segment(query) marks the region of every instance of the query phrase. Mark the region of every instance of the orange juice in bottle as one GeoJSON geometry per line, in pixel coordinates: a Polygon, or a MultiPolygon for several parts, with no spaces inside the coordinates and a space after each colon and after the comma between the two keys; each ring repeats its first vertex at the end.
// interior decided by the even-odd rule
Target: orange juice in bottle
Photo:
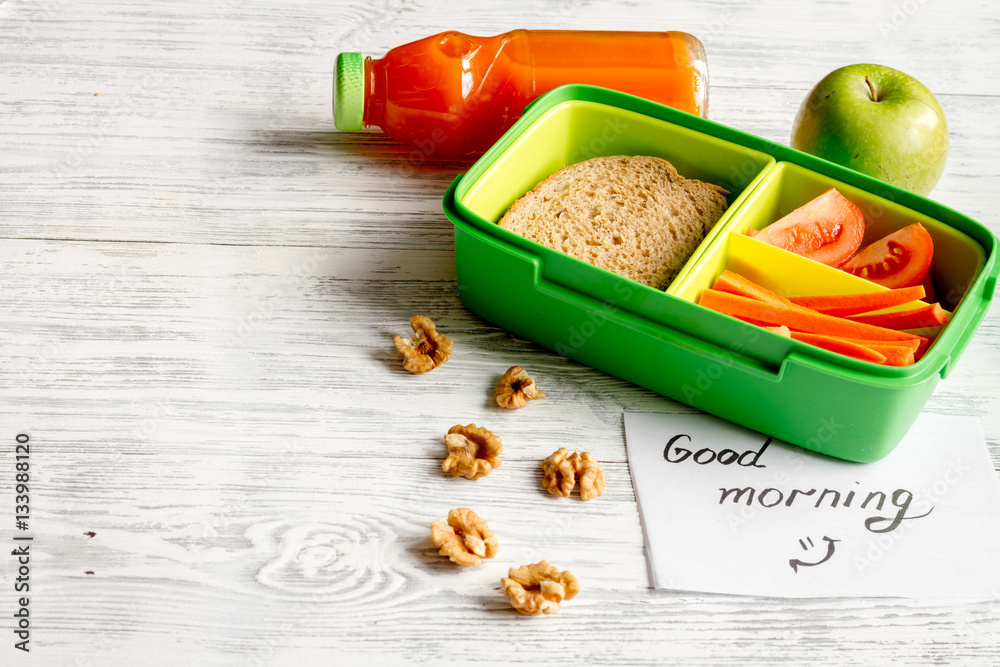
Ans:
{"type": "Polygon", "coordinates": [[[334,114],[336,128],[347,131],[376,126],[393,138],[417,146],[422,155],[454,156],[480,153],[490,146],[515,122],[530,101],[562,84],[577,83],[603,86],[656,101],[703,117],[707,111],[708,75],[703,46],[698,39],[684,32],[622,32],[600,31],[516,30],[492,37],[477,37],[449,31],[397,47],[378,60],[353,52],[339,53],[334,80],[334,114]]]}

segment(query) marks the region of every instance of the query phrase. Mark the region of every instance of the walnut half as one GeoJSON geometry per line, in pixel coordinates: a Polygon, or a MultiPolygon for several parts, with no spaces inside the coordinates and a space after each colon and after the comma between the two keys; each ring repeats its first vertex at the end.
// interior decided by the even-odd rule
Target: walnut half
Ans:
{"type": "Polygon", "coordinates": [[[502,591],[516,610],[522,614],[531,615],[550,614],[559,610],[561,601],[572,599],[580,590],[579,581],[568,571],[561,571],[543,560],[538,563],[509,569],[508,577],[501,579],[502,591]]]}
{"type": "Polygon", "coordinates": [[[505,373],[496,386],[494,396],[496,402],[501,408],[516,409],[525,407],[528,400],[533,400],[545,397],[545,393],[540,391],[534,381],[528,374],[526,370],[520,366],[512,366],[505,373]]]}
{"type": "Polygon", "coordinates": [[[435,324],[428,317],[421,315],[414,315],[410,320],[410,325],[414,332],[410,338],[406,339],[398,335],[394,336],[393,341],[395,346],[404,357],[403,367],[414,374],[419,374],[427,372],[442,364],[449,359],[454,345],[452,340],[437,332],[435,324]]]}
{"type": "Polygon", "coordinates": [[[444,437],[449,453],[442,465],[443,470],[455,477],[461,476],[473,480],[487,476],[494,468],[498,468],[502,463],[499,457],[503,450],[501,439],[486,428],[481,428],[472,423],[466,426],[458,425],[452,426],[444,437]]]}
{"type": "Polygon", "coordinates": [[[436,520],[431,525],[431,536],[441,555],[448,556],[454,563],[467,567],[479,565],[482,558],[493,558],[499,549],[497,540],[485,521],[469,508],[456,508],[449,511],[447,523],[442,520],[436,520]]]}
{"type": "Polygon", "coordinates": [[[585,501],[595,498],[603,494],[606,484],[605,472],[599,462],[588,453],[578,454],[574,453],[571,457],[580,487],[580,498],[585,501]]]}
{"type": "Polygon", "coordinates": [[[545,459],[541,465],[544,474],[542,484],[550,494],[565,497],[569,496],[578,481],[580,485],[580,496],[582,500],[590,500],[603,494],[606,483],[605,473],[599,462],[586,452],[569,454],[567,448],[561,448],[545,459]]]}

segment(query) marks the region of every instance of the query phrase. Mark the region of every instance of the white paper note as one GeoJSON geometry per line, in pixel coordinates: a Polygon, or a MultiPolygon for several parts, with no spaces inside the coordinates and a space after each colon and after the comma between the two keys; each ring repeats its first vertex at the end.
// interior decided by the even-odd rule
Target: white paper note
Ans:
{"type": "Polygon", "coordinates": [[[708,415],[624,414],[629,463],[642,520],[653,587],[673,590],[784,597],[1000,597],[1000,487],[977,419],[922,414],[901,443],[884,460],[864,465],[821,456],[708,415]]]}

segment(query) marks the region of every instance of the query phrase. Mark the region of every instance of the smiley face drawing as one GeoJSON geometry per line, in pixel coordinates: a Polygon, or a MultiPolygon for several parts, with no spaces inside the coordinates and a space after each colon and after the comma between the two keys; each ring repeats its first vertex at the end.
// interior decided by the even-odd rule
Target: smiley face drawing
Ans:
{"type": "MultiPolygon", "coordinates": [[[[789,564],[797,575],[799,567],[811,567],[819,565],[829,560],[833,555],[835,551],[835,545],[839,540],[825,536],[821,538],[827,542],[827,550],[825,555],[821,560],[814,562],[807,562],[797,559],[790,559],[789,564]]],[[[804,550],[808,551],[816,546],[808,536],[804,541],[800,538],[799,543],[804,550]]]]}

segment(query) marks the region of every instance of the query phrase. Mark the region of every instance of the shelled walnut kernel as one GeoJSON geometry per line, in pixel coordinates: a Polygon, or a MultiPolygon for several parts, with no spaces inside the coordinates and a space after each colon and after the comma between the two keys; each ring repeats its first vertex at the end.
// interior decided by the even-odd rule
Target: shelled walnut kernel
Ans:
{"type": "Polygon", "coordinates": [[[499,549],[497,540],[485,521],[469,508],[456,508],[449,511],[447,523],[440,519],[431,523],[431,536],[441,555],[449,557],[454,563],[467,567],[479,565],[482,558],[493,558],[499,549]]]}
{"type": "Polygon", "coordinates": [[[512,366],[505,373],[495,387],[494,396],[496,403],[501,407],[509,409],[518,409],[526,406],[528,400],[534,400],[546,397],[545,393],[540,391],[534,381],[522,366],[512,366]]]}
{"type": "Polygon", "coordinates": [[[452,426],[444,437],[449,453],[442,465],[443,470],[455,477],[461,476],[473,480],[486,476],[494,469],[499,467],[502,463],[499,457],[503,450],[501,439],[486,428],[481,428],[472,423],[466,426],[458,425],[452,426]]]}
{"type": "Polygon", "coordinates": [[[579,480],[581,500],[590,500],[603,494],[606,483],[605,473],[600,463],[587,452],[568,454],[568,449],[560,448],[542,462],[541,467],[544,474],[542,484],[550,494],[565,497],[569,496],[579,480]]]}
{"type": "Polygon", "coordinates": [[[544,460],[541,467],[544,473],[543,484],[550,494],[565,497],[569,496],[575,486],[576,478],[576,473],[572,462],[568,460],[568,448],[561,448],[544,460]]]}
{"type": "Polygon", "coordinates": [[[508,577],[501,579],[503,593],[518,612],[528,615],[550,614],[559,610],[561,601],[572,599],[580,590],[579,581],[568,571],[560,571],[543,559],[538,563],[509,569],[508,577]]]}
{"type": "Polygon", "coordinates": [[[580,488],[580,498],[585,501],[601,496],[605,489],[606,481],[605,474],[600,463],[587,452],[580,454],[573,454],[570,458],[573,462],[580,488]]]}
{"type": "Polygon", "coordinates": [[[398,335],[394,336],[393,340],[394,344],[404,358],[403,368],[415,374],[419,374],[427,372],[442,364],[449,359],[454,345],[452,340],[437,332],[435,324],[428,317],[421,315],[414,315],[410,320],[410,325],[414,332],[412,336],[406,339],[398,335]]]}

